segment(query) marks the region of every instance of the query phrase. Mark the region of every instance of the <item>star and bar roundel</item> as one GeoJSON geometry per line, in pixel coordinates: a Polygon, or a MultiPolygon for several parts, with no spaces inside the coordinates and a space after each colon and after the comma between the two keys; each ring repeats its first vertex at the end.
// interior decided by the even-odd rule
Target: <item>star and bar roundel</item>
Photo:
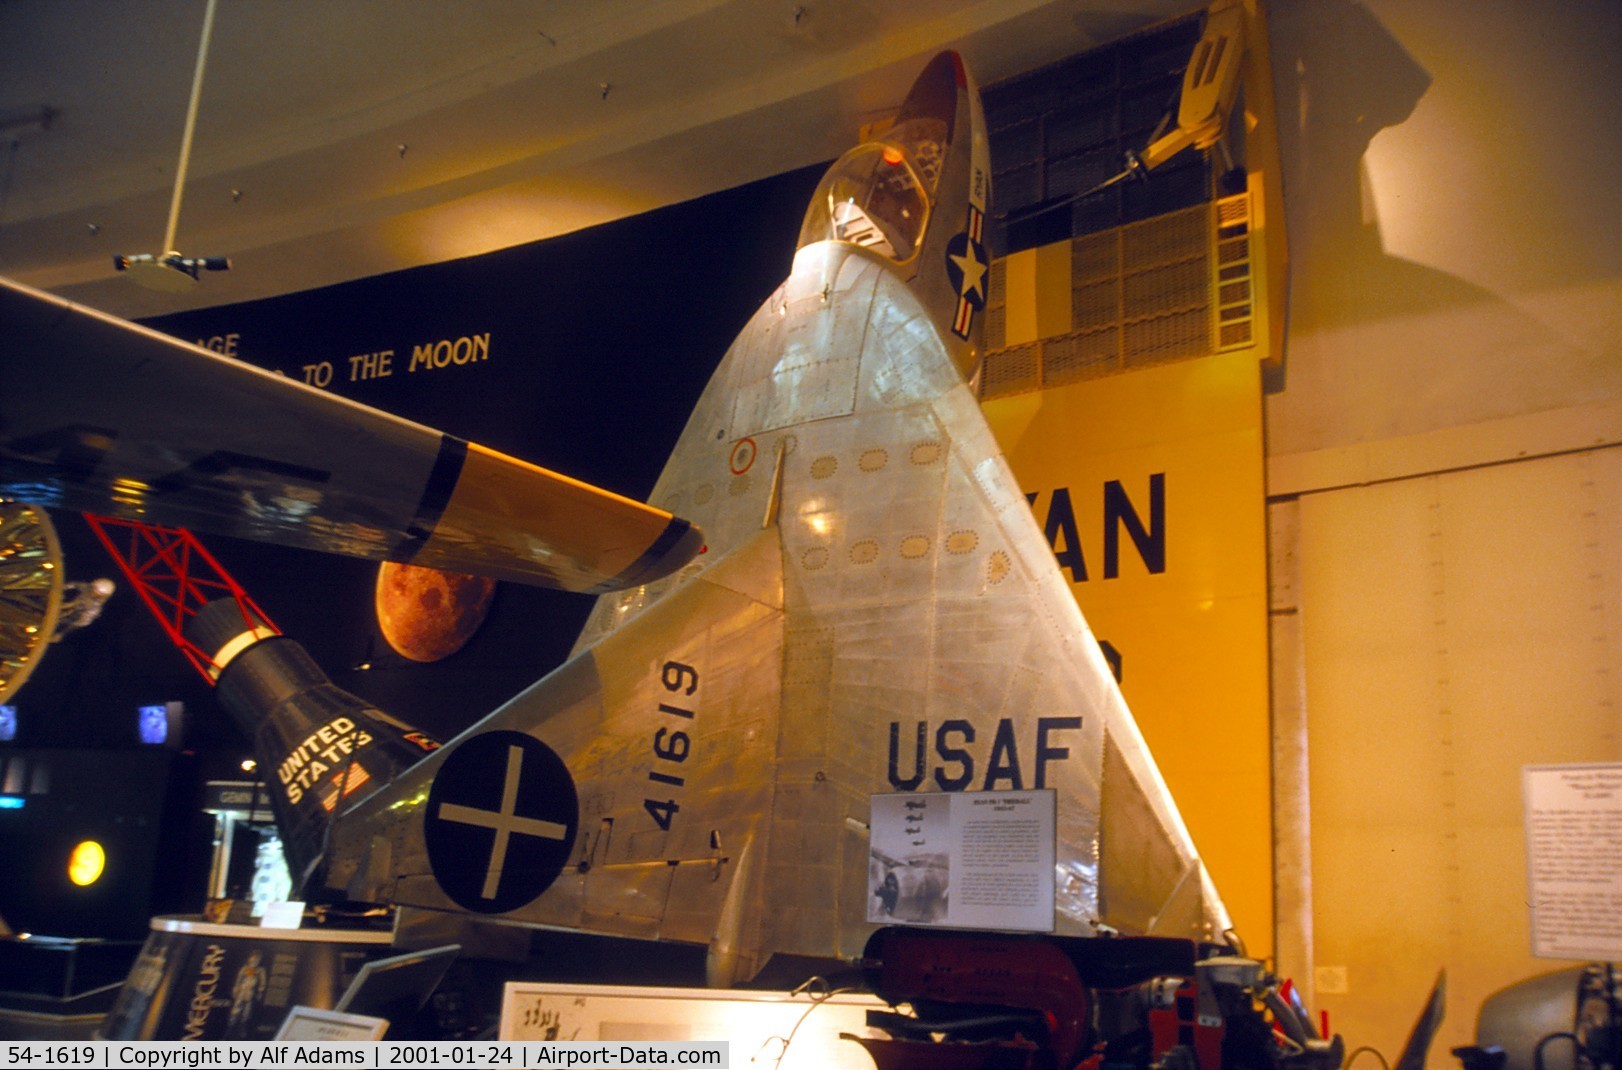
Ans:
{"type": "Polygon", "coordinates": [[[424,841],[431,870],[444,893],[461,907],[479,913],[505,913],[526,905],[550,887],[570,860],[578,825],[578,799],[575,785],[565,763],[550,747],[525,733],[504,730],[482,733],[460,744],[447,755],[430,789],[424,816],[424,841]]]}
{"type": "Polygon", "coordinates": [[[983,212],[971,204],[967,212],[966,229],[949,240],[946,249],[946,268],[949,281],[959,295],[952,330],[959,338],[968,339],[974,313],[984,308],[986,301],[986,278],[990,265],[990,258],[982,242],[983,212]]]}

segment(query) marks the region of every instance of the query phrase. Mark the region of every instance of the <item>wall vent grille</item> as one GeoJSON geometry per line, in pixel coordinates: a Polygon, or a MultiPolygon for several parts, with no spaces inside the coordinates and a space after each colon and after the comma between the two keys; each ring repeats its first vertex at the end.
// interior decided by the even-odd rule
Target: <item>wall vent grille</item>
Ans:
{"type": "Polygon", "coordinates": [[[986,359],[981,384],[983,398],[1008,396],[1253,344],[1255,319],[1249,196],[1243,193],[1071,240],[1071,331],[1016,346],[1006,346],[1007,284],[1004,260],[992,264],[986,313],[986,359]]]}

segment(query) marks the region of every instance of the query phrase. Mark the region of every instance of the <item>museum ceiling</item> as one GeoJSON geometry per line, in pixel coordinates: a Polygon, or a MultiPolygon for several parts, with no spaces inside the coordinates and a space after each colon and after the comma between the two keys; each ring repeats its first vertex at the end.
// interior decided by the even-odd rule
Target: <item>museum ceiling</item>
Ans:
{"type": "Polygon", "coordinates": [[[270,296],[540,239],[833,158],[850,144],[862,124],[887,117],[925,56],[955,46],[984,85],[1072,54],[1194,7],[1185,0],[597,0],[570,3],[517,0],[226,0],[216,9],[174,246],[187,257],[231,257],[233,270],[209,274],[188,294],[144,290],[113,270],[114,254],[161,253],[206,6],[204,0],[0,0],[0,273],[124,316],[142,316],[270,296]]]}

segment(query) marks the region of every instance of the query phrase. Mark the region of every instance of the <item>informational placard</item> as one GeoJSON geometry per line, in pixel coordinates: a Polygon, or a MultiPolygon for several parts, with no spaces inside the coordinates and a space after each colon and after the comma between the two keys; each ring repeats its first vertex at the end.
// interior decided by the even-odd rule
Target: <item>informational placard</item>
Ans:
{"type": "Polygon", "coordinates": [[[279,929],[297,929],[301,927],[305,904],[300,901],[282,901],[284,902],[256,903],[254,913],[258,918],[261,927],[279,929]]]}
{"type": "MultiPolygon", "coordinates": [[[[560,1045],[584,1045],[623,1044],[666,1045],[726,1041],[730,1046],[731,1066],[805,1070],[872,1070],[873,1060],[852,1037],[883,1037],[865,1023],[867,1011],[887,1009],[875,995],[851,992],[826,993],[626,986],[575,985],[539,982],[509,982],[505,985],[498,1034],[501,1041],[533,1042],[555,1049],[560,1045]]],[[[600,1065],[677,1065],[669,1056],[639,1062],[625,1057],[616,1063],[604,1059],[600,1065]]],[[[564,1055],[556,1054],[557,1065],[564,1065],[564,1055]]]]}
{"type": "Polygon", "coordinates": [[[390,1025],[386,1019],[297,1005],[292,1008],[275,1036],[275,1040],[288,1040],[326,1042],[380,1040],[390,1025]]]}
{"type": "Polygon", "coordinates": [[[1622,763],[1527,766],[1524,771],[1529,894],[1533,955],[1543,958],[1590,961],[1622,960],[1622,763]]]}
{"type": "Polygon", "coordinates": [[[1054,927],[1054,889],[1056,792],[1047,789],[1027,791],[881,794],[871,798],[868,921],[882,923],[1050,932],[1054,927]]]}

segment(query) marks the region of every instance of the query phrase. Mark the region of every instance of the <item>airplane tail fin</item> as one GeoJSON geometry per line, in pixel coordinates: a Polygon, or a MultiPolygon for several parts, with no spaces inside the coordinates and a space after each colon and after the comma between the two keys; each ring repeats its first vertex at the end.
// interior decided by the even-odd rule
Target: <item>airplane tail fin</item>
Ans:
{"type": "Polygon", "coordinates": [[[232,598],[211,601],[188,623],[186,636],[214,659],[218,698],[252,744],[263,776],[275,784],[269,793],[291,873],[299,887],[312,887],[323,860],[329,823],[336,813],[378,790],[440,745],[438,741],[397,720],[333,683],[298,642],[282,635],[256,614],[245,613],[232,598]]]}

